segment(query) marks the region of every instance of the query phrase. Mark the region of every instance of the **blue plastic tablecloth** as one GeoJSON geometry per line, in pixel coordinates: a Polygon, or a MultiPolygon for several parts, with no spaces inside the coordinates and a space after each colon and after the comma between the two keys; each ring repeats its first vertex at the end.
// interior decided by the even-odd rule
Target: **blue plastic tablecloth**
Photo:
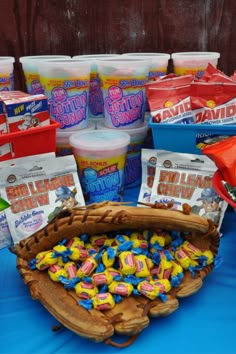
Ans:
{"type": "MultiPolygon", "coordinates": [[[[23,283],[15,265],[16,257],[6,249],[0,250],[0,353],[34,353],[47,354],[52,353],[77,354],[122,353],[126,354],[153,353],[165,354],[220,353],[224,354],[231,353],[236,353],[235,328],[236,320],[236,233],[236,215],[230,208],[225,215],[222,227],[223,236],[220,242],[219,254],[223,260],[221,266],[215,269],[205,278],[203,286],[197,293],[187,298],[181,299],[179,309],[169,316],[158,318],[152,318],[149,326],[145,329],[131,346],[121,349],[115,348],[102,343],[95,343],[85,339],[64,328],[54,333],[51,328],[58,323],[38,301],[32,300],[27,286],[23,283]]],[[[136,203],[138,190],[127,191],[125,199],[136,203]]]]}

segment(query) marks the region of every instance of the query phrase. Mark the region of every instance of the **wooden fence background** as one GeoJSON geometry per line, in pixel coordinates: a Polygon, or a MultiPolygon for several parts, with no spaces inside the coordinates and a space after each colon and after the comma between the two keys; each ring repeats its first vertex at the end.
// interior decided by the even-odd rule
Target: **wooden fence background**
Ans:
{"type": "Polygon", "coordinates": [[[232,74],[236,68],[236,4],[235,0],[0,0],[0,35],[1,41],[0,56],[12,56],[16,57],[15,70],[15,89],[24,89],[24,82],[22,70],[19,61],[19,56],[30,55],[63,54],[70,55],[108,53],[141,52],[157,52],[170,53],[182,51],[215,51],[220,52],[219,68],[227,74],[232,74]]]}

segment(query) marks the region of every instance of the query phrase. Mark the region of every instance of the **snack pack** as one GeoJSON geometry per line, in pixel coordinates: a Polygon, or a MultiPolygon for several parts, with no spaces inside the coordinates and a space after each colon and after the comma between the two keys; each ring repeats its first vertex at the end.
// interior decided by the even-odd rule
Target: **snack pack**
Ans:
{"type": "Polygon", "coordinates": [[[217,194],[212,185],[212,179],[217,166],[209,159],[205,156],[161,150],[153,150],[153,156],[155,153],[156,159],[156,168],[155,175],[151,191],[150,201],[152,204],[159,203],[173,203],[172,209],[180,210],[183,203],[189,204],[192,208],[192,212],[205,218],[210,219],[220,228],[226,209],[228,204],[217,194]]]}
{"type": "Polygon", "coordinates": [[[191,84],[191,105],[195,123],[198,124],[236,124],[236,83],[226,83],[204,82],[195,82],[191,84]]]}
{"type": "Polygon", "coordinates": [[[14,243],[18,243],[22,239],[26,238],[42,228],[54,218],[65,208],[72,208],[75,206],[81,206],[85,205],[78,177],[76,163],[73,155],[54,158],[50,158],[34,162],[30,161],[17,165],[10,166],[5,168],[1,171],[0,192],[2,198],[10,204],[10,207],[5,210],[5,213],[11,235],[14,243]]]}
{"type": "Polygon", "coordinates": [[[186,124],[193,123],[193,118],[191,110],[190,91],[190,84],[193,78],[192,75],[187,75],[183,77],[176,77],[167,79],[163,79],[155,82],[151,84],[146,85],[146,89],[148,101],[153,122],[160,123],[181,123],[186,124]]]}
{"type": "Polygon", "coordinates": [[[150,202],[151,192],[154,180],[156,169],[157,156],[155,155],[157,154],[156,150],[152,149],[147,149],[143,148],[142,150],[141,148],[141,153],[142,175],[142,181],[139,194],[138,201],[141,202],[145,203],[150,202]]]}
{"type": "MultiPolygon", "coordinates": [[[[11,246],[13,242],[9,228],[5,212],[6,209],[10,207],[10,205],[6,200],[2,198],[0,193],[0,249],[6,247],[11,246]]],[[[2,161],[0,163],[0,170],[1,176],[3,170],[10,167],[11,166],[23,164],[27,161],[32,161],[33,164],[37,161],[53,158],[55,158],[55,153],[51,152],[52,153],[48,153],[30,156],[2,161]]]]}

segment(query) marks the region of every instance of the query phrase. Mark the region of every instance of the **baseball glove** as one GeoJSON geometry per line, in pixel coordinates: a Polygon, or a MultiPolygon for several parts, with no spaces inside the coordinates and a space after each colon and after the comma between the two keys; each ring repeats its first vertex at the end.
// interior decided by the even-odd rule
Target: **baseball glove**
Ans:
{"type": "MultiPolygon", "coordinates": [[[[212,222],[192,213],[189,205],[183,205],[183,211],[174,211],[163,205],[149,205],[152,207],[134,207],[119,203],[105,202],[62,212],[43,229],[14,246],[13,252],[17,255],[17,267],[24,281],[29,287],[32,298],[39,300],[46,309],[63,325],[77,334],[97,342],[103,341],[108,344],[115,346],[123,347],[132,343],[141,331],[149,325],[150,318],[154,317],[167,316],[179,307],[178,298],[189,296],[200,289],[204,278],[213,268],[219,245],[219,235],[216,228],[212,222]],[[62,245],[64,240],[71,240],[80,235],[90,235],[109,234],[115,232],[122,236],[124,229],[134,233],[146,231],[146,235],[151,232],[160,232],[164,239],[165,246],[160,247],[160,243],[152,243],[152,254],[168,254],[172,260],[181,245],[174,239],[168,241],[170,234],[179,235],[183,242],[188,242],[189,249],[182,249],[177,260],[172,261],[179,266],[179,275],[182,273],[177,282],[173,282],[176,277],[171,278],[171,272],[163,278],[169,278],[172,285],[169,290],[162,289],[158,296],[153,296],[152,288],[150,296],[138,287],[128,296],[124,296],[109,309],[103,310],[98,307],[87,308],[83,306],[79,296],[72,287],[67,287],[57,281],[52,281],[47,272],[32,268],[32,262],[40,252],[49,251],[56,245],[62,245]],[[112,338],[114,334],[126,335],[128,340],[121,344],[116,343],[112,338]],[[199,261],[196,267],[197,255],[199,261]]],[[[163,261],[160,256],[151,269],[159,269],[156,275],[157,281],[161,267],[166,271],[163,261]]],[[[150,277],[138,279],[138,282],[149,281],[150,277]]],[[[170,264],[170,260],[165,259],[166,264],[170,264]]],[[[107,249],[103,246],[103,251],[107,249]]]]}

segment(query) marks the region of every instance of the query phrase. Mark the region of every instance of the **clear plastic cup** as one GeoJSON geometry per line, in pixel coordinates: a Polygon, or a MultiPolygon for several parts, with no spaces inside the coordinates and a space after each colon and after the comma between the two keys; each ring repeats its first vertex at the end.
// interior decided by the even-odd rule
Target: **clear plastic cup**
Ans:
{"type": "Polygon", "coordinates": [[[218,63],[218,59],[220,58],[220,53],[216,52],[179,52],[177,53],[173,53],[172,52],[171,57],[173,61],[174,73],[178,75],[192,74],[196,76],[197,78],[201,78],[203,75],[208,64],[209,63],[210,63],[216,67],[218,63]]]}
{"type": "Polygon", "coordinates": [[[145,85],[148,79],[149,68],[151,64],[151,60],[133,59],[120,56],[119,58],[100,60],[97,63],[99,76],[101,80],[101,85],[103,94],[104,106],[104,125],[109,128],[114,128],[125,129],[136,128],[142,125],[144,121],[144,116],[146,108],[146,98],[145,85]]]}
{"type": "Polygon", "coordinates": [[[89,108],[88,112],[89,118],[102,118],[104,115],[104,105],[102,92],[100,84],[100,81],[97,68],[97,60],[99,60],[109,58],[114,58],[120,55],[118,54],[95,54],[91,55],[79,55],[72,57],[72,59],[79,60],[89,60],[91,63],[90,83],[89,96],[89,108]]]}
{"type": "Polygon", "coordinates": [[[13,57],[4,56],[0,57],[0,91],[13,91],[14,89],[14,66],[15,58],[13,57]]]}
{"type": "Polygon", "coordinates": [[[20,63],[22,64],[22,67],[24,74],[27,90],[28,93],[33,95],[38,94],[43,94],[44,90],[41,84],[39,79],[39,75],[38,71],[37,64],[38,61],[47,60],[52,60],[60,58],[71,58],[70,56],[64,55],[39,55],[37,56],[24,56],[19,58],[20,63]]]}
{"type": "Polygon", "coordinates": [[[89,131],[81,131],[71,135],[70,141],[78,168],[79,176],[86,204],[102,202],[106,200],[113,201],[122,201],[124,189],[124,173],[127,151],[130,141],[130,137],[128,133],[115,130],[93,130],[89,131]]]}
{"type": "Polygon", "coordinates": [[[138,52],[139,53],[125,53],[121,55],[123,56],[130,57],[134,59],[134,58],[148,60],[146,59],[151,60],[150,70],[149,71],[148,80],[154,80],[158,77],[163,76],[167,74],[168,65],[170,57],[170,54],[164,53],[152,53],[147,52],[142,53],[138,52]]]}
{"type": "MultiPolygon", "coordinates": [[[[139,186],[141,182],[142,173],[141,154],[141,150],[144,144],[149,128],[147,122],[144,122],[143,125],[137,128],[122,130],[130,135],[130,143],[128,147],[126,163],[125,170],[124,184],[125,188],[131,188],[139,186]]],[[[99,122],[97,125],[97,129],[104,129],[111,130],[110,128],[106,128],[103,122],[99,122]]]]}
{"type": "Polygon", "coordinates": [[[51,118],[60,123],[60,129],[82,129],[87,127],[88,121],[88,99],[90,75],[90,63],[85,61],[80,61],[66,58],[46,61],[48,60],[38,61],[37,65],[41,83],[44,89],[45,94],[48,98],[51,118]]]}
{"type": "MultiPolygon", "coordinates": [[[[69,141],[71,135],[81,130],[71,130],[57,129],[56,132],[56,156],[62,156],[69,155],[73,154],[72,148],[69,141]]],[[[96,125],[95,122],[90,121],[87,126],[86,128],[82,129],[83,132],[84,131],[90,130],[94,130],[96,129],[96,125]]]]}

